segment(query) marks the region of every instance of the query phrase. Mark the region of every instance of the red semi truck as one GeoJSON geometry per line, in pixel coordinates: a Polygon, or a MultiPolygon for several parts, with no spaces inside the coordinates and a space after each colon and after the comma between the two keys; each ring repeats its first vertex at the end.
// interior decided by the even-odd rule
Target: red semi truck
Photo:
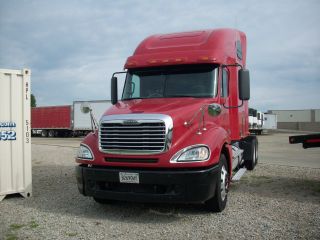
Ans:
{"type": "Polygon", "coordinates": [[[124,67],[128,71],[114,73],[111,82],[111,93],[113,106],[104,113],[99,124],[99,129],[89,134],[81,144],[75,161],[80,164],[75,168],[79,192],[86,196],[92,196],[98,203],[106,203],[115,200],[155,202],[204,203],[210,211],[222,211],[226,205],[229,187],[233,175],[244,166],[251,171],[257,163],[258,157],[257,149],[258,142],[255,136],[249,136],[248,123],[248,102],[250,95],[249,73],[246,69],[246,37],[243,32],[232,29],[220,29],[149,36],[139,44],[133,55],[128,58],[124,67]],[[117,96],[117,74],[127,74],[121,101],[117,96]]]}

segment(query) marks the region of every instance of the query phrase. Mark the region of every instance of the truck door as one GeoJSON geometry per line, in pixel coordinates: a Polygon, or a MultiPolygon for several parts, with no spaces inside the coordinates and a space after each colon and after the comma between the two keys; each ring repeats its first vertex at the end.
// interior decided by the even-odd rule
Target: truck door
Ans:
{"type": "MultiPolygon", "coordinates": [[[[227,69],[228,68],[221,68],[220,81],[220,101],[221,105],[228,105],[229,101],[229,73],[227,69]]],[[[229,124],[229,110],[223,107],[222,109],[221,120],[221,126],[228,131],[230,129],[229,124]]]]}

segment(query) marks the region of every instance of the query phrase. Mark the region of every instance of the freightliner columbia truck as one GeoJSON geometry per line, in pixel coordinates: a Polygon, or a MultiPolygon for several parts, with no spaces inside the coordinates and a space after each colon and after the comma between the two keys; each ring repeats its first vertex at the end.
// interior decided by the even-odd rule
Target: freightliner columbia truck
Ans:
{"type": "Polygon", "coordinates": [[[248,102],[250,95],[249,73],[246,69],[246,35],[241,31],[230,29],[218,29],[150,36],[140,43],[132,56],[127,59],[124,67],[127,71],[114,73],[111,80],[111,99],[113,106],[106,111],[100,120],[98,129],[88,135],[81,144],[76,159],[76,173],[78,188],[81,194],[93,197],[98,203],[106,203],[116,200],[151,202],[200,203],[205,205],[209,211],[222,211],[226,205],[229,187],[234,174],[245,167],[250,170],[254,168],[258,160],[257,150],[258,142],[255,136],[249,136],[248,123],[248,102]],[[117,74],[127,74],[121,99],[118,101],[117,74]]]}

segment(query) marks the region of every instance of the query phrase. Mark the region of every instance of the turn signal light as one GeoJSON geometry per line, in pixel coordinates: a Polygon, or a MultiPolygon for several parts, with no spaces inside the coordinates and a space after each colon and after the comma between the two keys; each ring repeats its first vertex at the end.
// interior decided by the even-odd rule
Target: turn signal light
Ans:
{"type": "Polygon", "coordinates": [[[147,62],[153,64],[159,62],[157,60],[153,59],[151,60],[150,60],[147,62]]]}
{"type": "Polygon", "coordinates": [[[202,56],[202,58],[201,56],[199,60],[201,60],[205,61],[210,60],[208,56],[202,56]]]}
{"type": "Polygon", "coordinates": [[[127,62],[127,64],[125,65],[131,66],[135,66],[136,64],[136,62],[127,62]]]}
{"type": "Polygon", "coordinates": [[[217,60],[218,59],[211,57],[207,56],[203,56],[199,58],[198,61],[209,61],[216,62],[217,60]]]}

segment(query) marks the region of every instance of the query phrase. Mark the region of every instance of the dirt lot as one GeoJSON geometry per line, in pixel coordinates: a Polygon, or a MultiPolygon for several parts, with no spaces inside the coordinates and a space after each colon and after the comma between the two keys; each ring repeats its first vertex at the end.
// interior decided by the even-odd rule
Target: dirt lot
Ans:
{"type": "Polygon", "coordinates": [[[6,197],[0,204],[0,239],[222,239],[288,239],[298,238],[305,239],[319,239],[320,233],[320,149],[302,149],[301,145],[288,145],[288,133],[279,133],[270,135],[259,136],[260,150],[259,164],[253,172],[247,172],[240,182],[233,184],[230,191],[228,204],[224,212],[218,214],[206,212],[201,206],[189,205],[144,204],[120,202],[110,205],[99,205],[90,198],[80,195],[77,190],[74,172],[74,156],[81,139],[50,139],[34,138],[32,146],[33,176],[33,197],[26,199],[16,195],[6,197]]]}

